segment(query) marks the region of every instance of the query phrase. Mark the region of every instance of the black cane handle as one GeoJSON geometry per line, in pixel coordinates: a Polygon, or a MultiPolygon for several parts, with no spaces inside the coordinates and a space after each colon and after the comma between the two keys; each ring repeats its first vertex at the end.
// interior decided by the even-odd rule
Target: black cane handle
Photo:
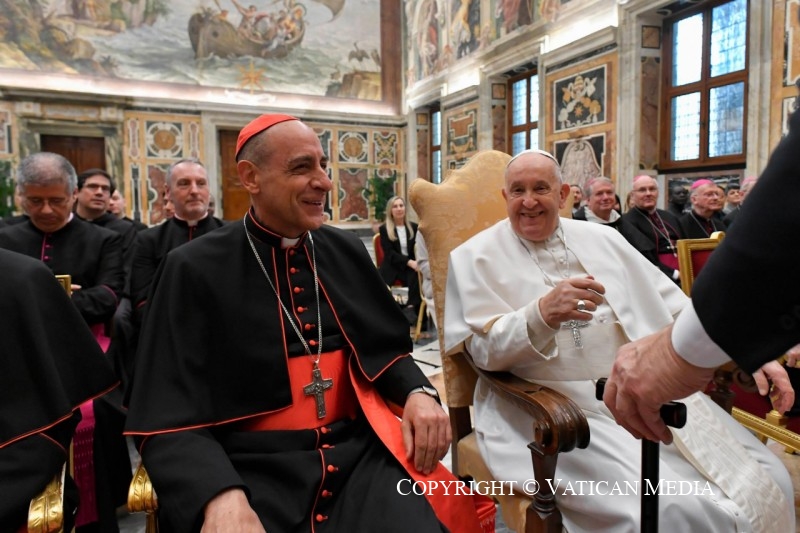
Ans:
{"type": "MultiPolygon", "coordinates": [[[[687,413],[685,404],[672,401],[661,406],[660,411],[660,416],[666,425],[677,428],[682,428],[686,423],[687,413]]],[[[602,401],[607,378],[599,378],[596,384],[596,399],[602,401]]]]}

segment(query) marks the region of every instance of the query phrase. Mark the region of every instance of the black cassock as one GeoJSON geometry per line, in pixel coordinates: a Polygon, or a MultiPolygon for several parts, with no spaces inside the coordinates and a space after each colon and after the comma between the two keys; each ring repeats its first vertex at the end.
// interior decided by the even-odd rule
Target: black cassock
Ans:
{"type": "Polygon", "coordinates": [[[131,297],[134,308],[140,311],[147,298],[152,280],[161,262],[169,251],[223,226],[224,222],[214,217],[208,216],[199,221],[196,225],[190,226],[184,221],[174,217],[158,225],[142,231],[137,234],[132,257],[131,282],[131,297]]]}
{"type": "Polygon", "coordinates": [[[791,114],[789,135],[782,140],[772,155],[766,168],[740,209],[736,220],[695,281],[692,291],[693,304],[703,326],[711,338],[746,371],[751,372],[770,360],[774,360],[800,341],[800,284],[795,278],[800,260],[798,203],[800,199],[800,167],[797,162],[800,151],[800,112],[791,114]]]}
{"type": "MultiPolygon", "coordinates": [[[[225,488],[243,487],[268,531],[307,531],[311,530],[366,531],[367,523],[378,524],[376,531],[443,531],[425,498],[398,496],[397,481],[409,477],[379,440],[363,415],[333,423],[321,438],[319,430],[242,431],[234,421],[288,408],[292,402],[287,363],[289,357],[308,357],[250,249],[242,222],[235,222],[170,252],[157,274],[142,331],[129,408],[127,433],[145,436],[140,449],[159,496],[161,516],[171,531],[198,531],[204,504],[225,488]],[[315,501],[320,484],[333,478],[332,497],[315,501]],[[328,475],[320,469],[320,457],[324,464],[336,464],[336,473],[328,475]]],[[[326,226],[304,235],[296,245],[281,249],[281,237],[262,227],[248,213],[247,226],[267,272],[307,342],[313,347],[318,338],[311,240],[319,278],[324,352],[343,348],[351,352],[350,364],[385,397],[402,406],[410,389],[429,382],[408,355],[412,349],[407,322],[374,267],[362,242],[350,233],[326,226]]]]}
{"type": "MultiPolygon", "coordinates": [[[[56,275],[70,274],[72,284],[80,285],[81,289],[73,291],[71,299],[80,314],[97,335],[101,333],[110,336],[110,325],[124,289],[124,274],[122,254],[122,234],[82,220],[74,215],[63,228],[51,233],[40,231],[30,220],[0,230],[0,248],[9,249],[40,260],[56,275]]],[[[95,427],[92,443],[97,505],[102,531],[117,531],[115,508],[125,502],[131,477],[131,470],[126,442],[122,435],[125,414],[120,411],[121,394],[116,390],[111,394],[94,402],[95,427]]],[[[87,464],[76,457],[76,464],[87,464]]]]}
{"type": "Polygon", "coordinates": [[[45,233],[34,226],[29,220],[0,230],[0,247],[39,259],[57,275],[71,274],[73,284],[81,285],[81,289],[72,294],[73,303],[89,325],[104,323],[111,319],[118,303],[118,298],[124,287],[124,274],[122,260],[122,236],[116,232],[87,223],[74,216],[64,227],[53,233],[45,233]]]}
{"type": "Polygon", "coordinates": [[[0,339],[0,531],[16,531],[26,520],[30,501],[61,469],[67,456],[67,449],[80,416],[78,405],[113,388],[116,380],[96,341],[63,289],[50,272],[40,261],[0,249],[0,314],[2,321],[0,339]]]}

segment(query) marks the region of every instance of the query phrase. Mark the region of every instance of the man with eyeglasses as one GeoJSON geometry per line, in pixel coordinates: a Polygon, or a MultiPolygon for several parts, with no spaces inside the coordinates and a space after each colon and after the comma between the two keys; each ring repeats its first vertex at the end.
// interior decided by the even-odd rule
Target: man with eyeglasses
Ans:
{"type": "MultiPolygon", "coordinates": [[[[117,307],[124,285],[122,250],[122,236],[114,231],[83,221],[72,212],[77,194],[77,177],[73,165],[61,155],[41,151],[24,158],[18,167],[17,180],[23,210],[30,216],[26,222],[0,229],[0,247],[39,259],[56,275],[71,275],[72,291],[71,300],[91,330],[103,350],[107,350],[110,343],[109,325],[117,307]]],[[[76,527],[98,523],[100,528],[116,527],[116,507],[124,502],[131,472],[127,451],[121,438],[121,425],[109,412],[111,406],[99,398],[81,407],[86,423],[78,426],[75,441],[75,456],[91,459],[76,459],[76,478],[83,502],[96,500],[97,506],[84,506],[76,518],[76,527]]]]}
{"type": "Polygon", "coordinates": [[[40,259],[56,274],[68,274],[72,277],[73,302],[90,326],[102,325],[113,316],[123,284],[122,237],[115,232],[89,224],[73,215],[72,208],[76,198],[77,178],[74,168],[67,160],[58,154],[42,152],[28,156],[20,163],[17,179],[23,208],[29,216],[29,221],[0,230],[0,247],[40,259]]]}
{"type": "Polygon", "coordinates": [[[725,225],[720,214],[723,207],[723,196],[717,185],[709,179],[696,180],[692,185],[690,199],[693,208],[679,219],[683,238],[692,239],[709,238],[713,232],[725,230],[725,225]]]}
{"type": "MultiPolygon", "coordinates": [[[[656,208],[659,192],[656,180],[650,176],[641,175],[634,178],[633,187],[631,198],[633,205],[630,211],[622,216],[633,226],[645,236],[648,243],[655,247],[658,258],[657,267],[678,285],[680,277],[678,266],[677,249],[676,242],[683,237],[678,218],[668,211],[656,208]]],[[[646,256],[649,250],[636,248],[646,256]]]]}
{"type": "Polygon", "coordinates": [[[75,214],[81,219],[91,223],[114,231],[122,235],[123,264],[126,272],[126,281],[129,273],[132,249],[137,230],[133,223],[117,217],[109,212],[111,196],[116,190],[114,181],[110,174],[101,169],[93,168],[80,173],[77,178],[77,186],[78,190],[75,206],[75,214]]]}

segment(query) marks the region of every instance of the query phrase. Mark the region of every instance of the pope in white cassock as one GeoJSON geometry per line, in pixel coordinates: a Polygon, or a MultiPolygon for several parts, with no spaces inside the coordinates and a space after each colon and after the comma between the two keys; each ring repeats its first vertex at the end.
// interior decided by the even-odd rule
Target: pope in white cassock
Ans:
{"type": "MultiPolygon", "coordinates": [[[[589,448],[560,455],[553,485],[567,531],[638,532],[640,527],[641,444],[614,421],[604,403],[595,399],[595,380],[609,374],[619,345],[655,332],[673,320],[689,300],[677,286],[639,253],[615,230],[596,224],[559,218],[558,211],[568,195],[569,186],[562,183],[557,161],[549,154],[535,149],[514,157],[506,167],[504,194],[509,216],[455,249],[450,256],[445,309],[445,348],[449,352],[465,347],[481,369],[509,371],[522,378],[546,385],[570,397],[584,410],[591,430],[589,448]]],[[[689,419],[684,429],[674,430],[674,445],[660,447],[659,521],[665,531],[731,532],[736,531],[795,532],[794,495],[789,474],[776,456],[702,393],[685,398],[689,419]]],[[[479,381],[475,394],[475,424],[480,450],[495,479],[512,482],[520,493],[523,481],[531,477],[528,444],[532,439],[532,422],[526,413],[497,396],[479,381]]],[[[794,399],[778,369],[763,367],[780,389],[780,405],[794,399]]]]}

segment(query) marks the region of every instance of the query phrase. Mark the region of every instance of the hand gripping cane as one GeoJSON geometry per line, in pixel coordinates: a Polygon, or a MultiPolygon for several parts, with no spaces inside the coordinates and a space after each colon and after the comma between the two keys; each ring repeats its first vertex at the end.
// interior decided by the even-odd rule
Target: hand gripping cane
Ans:
{"type": "MultiPolygon", "coordinates": [[[[641,523],[640,532],[645,533],[658,533],[658,492],[650,489],[659,486],[659,443],[642,438],[642,444],[641,523]]],[[[667,426],[682,428],[686,422],[686,406],[678,402],[669,402],[660,407],[660,416],[667,426]]],[[[600,378],[596,385],[596,399],[602,401],[606,382],[606,378],[600,378]]]]}

